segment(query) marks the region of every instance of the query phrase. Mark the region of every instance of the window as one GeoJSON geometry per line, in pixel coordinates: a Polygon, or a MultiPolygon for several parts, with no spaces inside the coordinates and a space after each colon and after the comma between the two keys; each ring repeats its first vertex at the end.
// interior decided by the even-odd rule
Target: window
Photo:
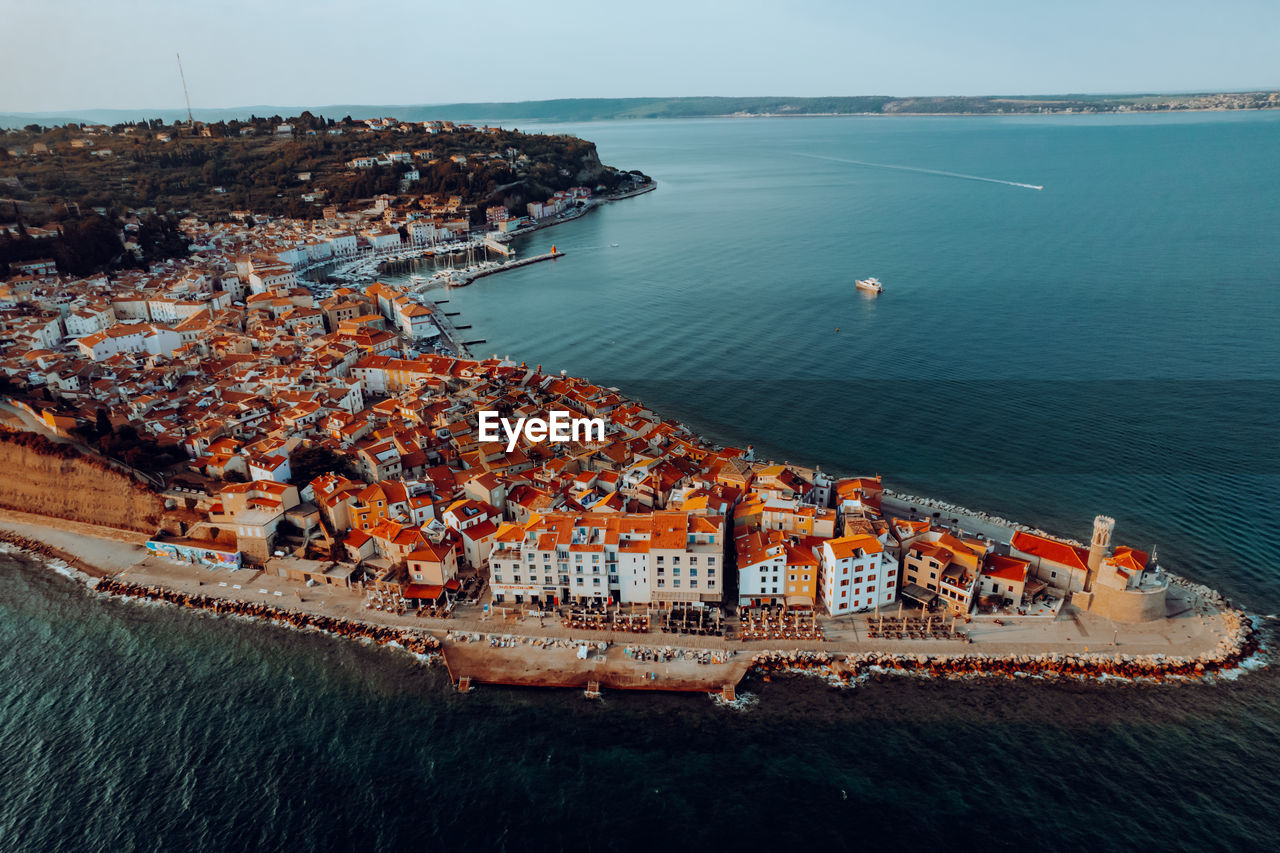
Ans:
{"type": "Polygon", "coordinates": [[[698,560],[697,556],[690,556],[689,561],[690,566],[697,565],[698,560]]]}
{"type": "MultiPolygon", "coordinates": [[[[496,583],[501,583],[502,579],[501,575],[495,574],[494,573],[493,580],[496,583]]],[[[421,575],[415,575],[415,579],[421,580],[421,575]]]]}
{"type": "Polygon", "coordinates": [[[717,559],[713,556],[709,556],[708,555],[707,560],[708,565],[714,565],[717,559]]]}
{"type": "Polygon", "coordinates": [[[695,568],[691,568],[689,572],[689,576],[692,577],[696,577],[699,571],[695,568]]]}
{"type": "Polygon", "coordinates": [[[664,557],[663,556],[659,556],[655,559],[658,565],[663,565],[664,561],[664,557]]]}
{"type": "Polygon", "coordinates": [[[665,586],[665,580],[660,578],[657,582],[657,587],[661,588],[665,586]]]}
{"type": "Polygon", "coordinates": [[[675,579],[673,582],[673,587],[678,588],[680,587],[681,583],[679,579],[675,579]]]}
{"type": "Polygon", "coordinates": [[[690,583],[690,587],[693,588],[697,588],[698,584],[697,580],[691,580],[690,583]]]}
{"type": "Polygon", "coordinates": [[[513,583],[519,584],[521,582],[520,577],[519,575],[515,575],[513,578],[513,583]]]}
{"type": "Polygon", "coordinates": [[[678,577],[681,573],[681,569],[679,567],[675,567],[674,569],[673,567],[673,575],[678,577]]]}
{"type": "Polygon", "coordinates": [[[679,565],[681,560],[680,556],[673,556],[673,560],[672,561],[673,565],[679,565]]]}
{"type": "Polygon", "coordinates": [[[850,584],[849,579],[845,578],[846,579],[842,579],[840,583],[841,587],[846,587],[850,584]]]}

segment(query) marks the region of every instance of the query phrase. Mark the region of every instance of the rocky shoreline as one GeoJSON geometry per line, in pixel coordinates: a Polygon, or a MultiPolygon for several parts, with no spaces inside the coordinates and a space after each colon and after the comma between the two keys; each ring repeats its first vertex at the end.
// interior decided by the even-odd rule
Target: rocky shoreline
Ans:
{"type": "MultiPolygon", "coordinates": [[[[1251,658],[1264,651],[1259,630],[1243,610],[1229,608],[1224,598],[1211,588],[1170,575],[1170,583],[1188,589],[1204,601],[1221,608],[1227,634],[1213,650],[1195,656],[1155,655],[1043,653],[1036,655],[992,655],[973,652],[935,654],[871,651],[854,654],[807,650],[770,650],[752,654],[749,671],[769,680],[772,675],[801,674],[821,676],[834,686],[851,685],[882,673],[940,678],[1025,677],[1159,682],[1169,679],[1197,679],[1241,670],[1251,658]]],[[[66,563],[74,576],[102,596],[158,602],[219,615],[247,618],[302,630],[316,631],[337,637],[403,649],[419,657],[435,660],[442,648],[441,640],[425,631],[386,626],[235,599],[188,593],[161,586],[136,584],[86,571],[82,562],[56,548],[8,531],[0,531],[0,541],[43,561],[66,563]]],[[[50,566],[67,575],[66,569],[50,566]]]]}
{"type": "Polygon", "coordinates": [[[88,564],[73,555],[40,541],[29,538],[7,530],[0,530],[0,542],[24,552],[29,556],[44,560],[57,560],[87,577],[100,578],[107,574],[88,564]]]}
{"type": "Polygon", "coordinates": [[[1252,620],[1242,610],[1227,610],[1222,615],[1229,632],[1213,651],[1194,656],[1104,654],[1090,655],[1047,653],[1037,655],[923,654],[872,652],[843,656],[818,651],[762,652],[752,658],[752,671],[765,675],[789,673],[825,675],[843,684],[850,684],[872,674],[915,674],[939,678],[990,677],[1038,677],[1100,680],[1111,678],[1133,681],[1162,681],[1168,678],[1198,678],[1239,670],[1245,662],[1263,650],[1262,640],[1252,620]]]}
{"type": "Polygon", "coordinates": [[[427,632],[395,628],[282,608],[271,605],[180,592],[161,587],[139,585],[104,577],[92,588],[101,595],[161,602],[191,609],[208,611],[220,615],[244,617],[303,630],[312,630],[338,637],[400,647],[416,655],[430,655],[439,651],[442,643],[427,632]]]}

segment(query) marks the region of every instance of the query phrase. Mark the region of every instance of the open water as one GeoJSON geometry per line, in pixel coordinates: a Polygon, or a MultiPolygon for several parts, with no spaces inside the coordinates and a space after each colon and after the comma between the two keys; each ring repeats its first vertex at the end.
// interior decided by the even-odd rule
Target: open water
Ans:
{"type": "MultiPolygon", "coordinates": [[[[524,254],[557,244],[568,257],[482,280],[447,297],[484,349],[614,385],[718,441],[843,472],[881,472],[890,488],[932,495],[1083,538],[1095,513],[1115,514],[1119,542],[1157,548],[1166,565],[1266,614],[1280,612],[1280,467],[1274,429],[1280,406],[1280,157],[1280,113],[1122,117],[817,119],[610,123],[569,128],[598,142],[603,161],[656,176],[660,189],[525,239],[524,254]],[[874,274],[887,288],[878,300],[857,295],[852,280],[874,274]]],[[[401,654],[268,627],[91,597],[69,581],[19,560],[0,556],[0,849],[286,849],[830,849],[1273,849],[1279,841],[1280,697],[1272,668],[1218,685],[1135,686],[883,680],[840,691],[804,677],[744,684],[756,701],[744,712],[718,708],[705,698],[610,694],[597,704],[568,693],[489,688],[456,698],[442,673],[401,654]]]]}

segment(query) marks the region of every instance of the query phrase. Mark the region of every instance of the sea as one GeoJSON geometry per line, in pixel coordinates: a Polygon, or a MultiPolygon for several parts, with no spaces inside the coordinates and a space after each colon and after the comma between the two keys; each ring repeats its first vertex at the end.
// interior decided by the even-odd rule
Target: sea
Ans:
{"type": "MultiPolygon", "coordinates": [[[[483,355],[496,354],[614,387],[718,443],[840,474],[881,474],[890,490],[928,496],[1086,540],[1095,514],[1114,516],[1117,542],[1156,551],[1168,570],[1214,587],[1255,615],[1270,646],[1280,606],[1280,157],[1280,112],[1086,116],[794,118],[608,122],[520,129],[573,133],[596,142],[603,162],[654,176],[659,189],[518,240],[521,256],[560,248],[566,256],[436,293],[483,355]],[[879,298],[858,293],[853,282],[874,275],[885,285],[879,298]]],[[[241,621],[93,597],[79,584],[22,557],[0,556],[0,850],[338,849],[547,850],[891,849],[1202,850],[1273,849],[1280,841],[1280,682],[1272,666],[1208,683],[1146,685],[877,677],[845,690],[805,676],[746,679],[740,708],[723,707],[704,696],[543,691],[485,686],[457,697],[443,671],[402,653],[241,621]]]]}

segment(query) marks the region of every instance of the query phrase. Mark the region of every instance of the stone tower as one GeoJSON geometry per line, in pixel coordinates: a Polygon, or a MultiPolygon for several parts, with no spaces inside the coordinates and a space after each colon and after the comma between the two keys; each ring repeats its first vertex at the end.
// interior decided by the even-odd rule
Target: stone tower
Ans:
{"type": "Polygon", "coordinates": [[[1100,515],[1095,517],[1088,559],[1088,565],[1089,573],[1087,589],[1091,588],[1109,548],[1115,523],[1114,519],[1107,516],[1100,515]]]}

